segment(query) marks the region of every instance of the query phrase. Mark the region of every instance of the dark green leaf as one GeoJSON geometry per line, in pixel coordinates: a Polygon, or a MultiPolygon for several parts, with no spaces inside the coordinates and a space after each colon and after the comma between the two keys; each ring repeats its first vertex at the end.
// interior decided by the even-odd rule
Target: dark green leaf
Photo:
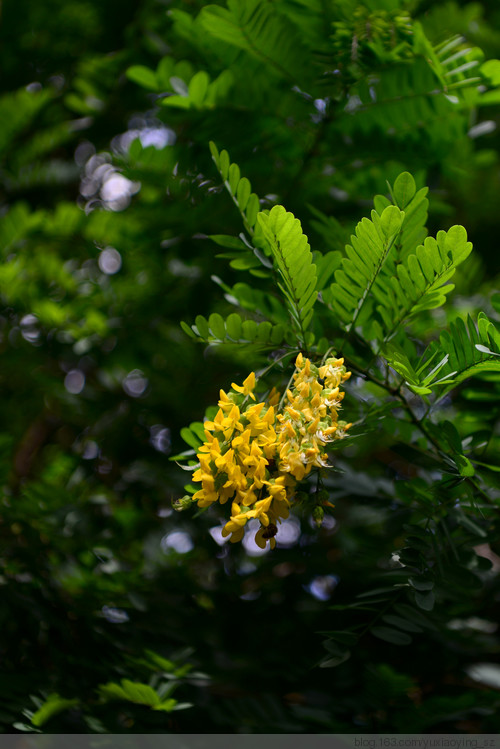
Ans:
{"type": "Polygon", "coordinates": [[[376,626],[369,631],[378,638],[395,645],[409,645],[412,641],[411,636],[403,632],[389,627],[381,626],[376,626]]]}
{"type": "Polygon", "coordinates": [[[413,622],[405,618],[396,615],[388,614],[383,616],[382,615],[382,620],[391,625],[405,631],[415,633],[419,633],[423,631],[421,627],[413,622]]]}
{"type": "Polygon", "coordinates": [[[430,590],[426,592],[416,590],[414,596],[415,594],[415,601],[418,607],[426,611],[431,611],[434,607],[435,602],[435,598],[434,593],[430,590]]]}

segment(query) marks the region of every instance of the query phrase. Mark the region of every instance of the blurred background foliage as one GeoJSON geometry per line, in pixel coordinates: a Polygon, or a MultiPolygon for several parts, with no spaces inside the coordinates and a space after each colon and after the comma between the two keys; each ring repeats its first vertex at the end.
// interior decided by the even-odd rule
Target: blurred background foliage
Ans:
{"type": "MultiPolygon", "coordinates": [[[[414,497],[421,469],[414,454],[393,448],[406,439],[388,416],[384,433],[367,431],[331,486],[337,511],[319,531],[307,516],[291,522],[275,552],[220,546],[217,514],[175,514],[171,502],[183,494],[184,474],[168,457],[182,449],[179,429],[201,416],[221,388],[250,371],[248,357],[196,347],[180,328],[180,321],[231,309],[213,276],[230,285],[250,281],[238,261],[227,264],[207,235],[239,233],[240,219],[211,160],[208,141],[228,150],[266,207],[280,201],[300,218],[315,250],[341,249],[374,196],[406,168],[431,189],[430,230],[463,224],[475,246],[474,260],[460,272],[447,320],[491,306],[490,289],[498,287],[500,62],[500,11],[496,2],[445,2],[278,0],[208,4],[193,0],[18,2],[2,6],[1,28],[0,168],[0,332],[2,405],[0,428],[2,507],[0,522],[0,730],[78,733],[93,732],[496,732],[500,699],[498,534],[460,522],[452,531],[460,548],[479,546],[488,558],[468,554],[469,577],[450,562],[441,606],[413,608],[414,641],[405,648],[367,630],[347,660],[350,627],[368,622],[385,594],[379,584],[416,521],[414,497]]],[[[451,404],[471,430],[498,436],[498,384],[476,381],[451,404]]]]}

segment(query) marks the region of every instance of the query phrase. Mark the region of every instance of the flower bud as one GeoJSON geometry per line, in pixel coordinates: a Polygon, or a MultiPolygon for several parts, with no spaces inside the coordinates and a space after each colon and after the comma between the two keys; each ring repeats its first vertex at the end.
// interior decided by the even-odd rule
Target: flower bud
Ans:
{"type": "Polygon", "coordinates": [[[313,508],[312,515],[314,520],[318,528],[321,527],[323,521],[324,515],[324,511],[322,506],[318,505],[317,505],[313,508]]]}
{"type": "Polygon", "coordinates": [[[324,489],[321,489],[317,494],[317,498],[320,503],[322,504],[327,501],[329,500],[329,495],[330,497],[328,490],[324,489]]]}
{"type": "Polygon", "coordinates": [[[172,506],[175,511],[181,512],[188,509],[192,504],[194,500],[191,495],[184,495],[184,496],[172,502],[172,506]]]}

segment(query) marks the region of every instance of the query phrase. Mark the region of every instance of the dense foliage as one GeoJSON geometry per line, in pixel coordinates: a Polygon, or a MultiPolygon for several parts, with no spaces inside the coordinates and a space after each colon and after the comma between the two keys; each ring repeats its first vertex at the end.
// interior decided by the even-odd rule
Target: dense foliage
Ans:
{"type": "Polygon", "coordinates": [[[98,3],[93,0],[36,4],[23,0],[3,11],[3,87],[0,99],[0,282],[3,409],[0,424],[1,730],[77,733],[248,732],[290,733],[409,732],[496,732],[499,695],[499,490],[500,302],[497,258],[500,90],[500,19],[496,4],[391,0],[253,0],[98,3]],[[252,395],[263,399],[267,411],[254,410],[252,395]]]}

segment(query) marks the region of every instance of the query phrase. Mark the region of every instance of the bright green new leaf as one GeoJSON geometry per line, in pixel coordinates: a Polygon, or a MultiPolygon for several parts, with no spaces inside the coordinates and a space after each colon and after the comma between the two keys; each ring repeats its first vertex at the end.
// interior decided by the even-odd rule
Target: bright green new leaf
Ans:
{"type": "Polygon", "coordinates": [[[401,210],[405,211],[407,206],[410,204],[416,192],[416,185],[413,177],[409,172],[404,172],[398,176],[394,183],[392,192],[395,202],[401,210]]]}
{"type": "Polygon", "coordinates": [[[61,697],[56,693],[49,695],[43,705],[35,712],[31,718],[31,723],[37,727],[41,727],[54,716],[61,712],[76,706],[80,703],[78,699],[67,699],[61,697]]]}
{"type": "Polygon", "coordinates": [[[299,338],[304,344],[306,329],[312,317],[312,309],[318,293],[316,289],[317,280],[316,267],[312,261],[312,255],[307,238],[303,233],[300,221],[281,206],[274,206],[269,214],[262,212],[258,214],[258,221],[271,248],[276,267],[283,283],[280,287],[285,297],[291,318],[299,338]]]}

